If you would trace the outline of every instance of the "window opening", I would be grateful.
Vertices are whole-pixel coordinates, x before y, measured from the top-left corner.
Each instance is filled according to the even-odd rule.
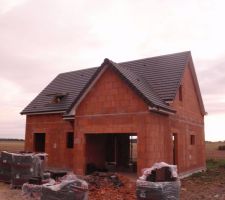
[[[51,103],[56,104],[60,103],[63,99],[64,97],[68,95],[68,93],[54,93],[52,94],[48,94],[45,96],[51,96],[52,97],[51,102]]]
[[[179,101],[182,101],[183,99],[183,90],[182,85],[180,85],[179,90]]]
[[[190,135],[190,143],[191,145],[195,145],[195,135]]]
[[[67,148],[73,148],[74,146],[74,133],[72,132],[68,132],[67,135]]]
[[[37,152],[45,152],[45,133],[35,133],[34,136],[34,151]]]

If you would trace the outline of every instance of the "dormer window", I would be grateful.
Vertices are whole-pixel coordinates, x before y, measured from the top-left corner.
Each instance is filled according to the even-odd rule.
[[[58,104],[56,103],[60,103],[64,96],[54,96],[52,102],[53,103]]]
[[[183,87],[184,86],[180,85],[179,90],[179,101],[183,101]]]
[[[53,93],[55,94],[49,94],[46,96],[51,96],[52,98],[50,103],[55,104],[56,104],[60,103],[67,94],[57,93]]]

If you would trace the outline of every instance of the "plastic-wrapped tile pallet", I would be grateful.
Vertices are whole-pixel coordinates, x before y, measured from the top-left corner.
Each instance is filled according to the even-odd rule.
[[[48,155],[46,154],[22,153],[23,154],[15,153],[11,153],[4,151],[1,152],[0,165],[0,181],[8,183],[11,183],[12,188],[20,187],[31,178],[34,177],[39,177],[43,178],[44,169],[44,165],[45,159],[41,159],[41,157],[45,157]]]
[[[178,200],[179,198],[180,183],[179,181],[167,182],[155,182],[143,181],[139,181],[137,184],[137,194],[138,200]]]
[[[0,181],[8,183],[11,183],[11,177],[12,171],[11,167],[12,163],[12,154],[3,151],[2,153],[1,151],[0,162]]]
[[[49,179],[49,182],[41,185],[37,185],[26,183],[23,185],[22,189],[23,193],[26,198],[27,199],[44,200],[88,200],[88,186],[87,182],[78,178],[77,177],[77,176],[73,174],[69,174],[61,178],[56,181],[53,179]]]
[[[152,167],[148,169],[145,169],[144,172],[143,176],[138,179],[137,182],[137,191],[136,189],[137,200],[179,200],[180,188],[181,184],[177,174],[177,169],[175,165],[169,165],[165,163],[161,162],[163,163],[157,163]]]
[[[50,187],[43,187],[42,190],[41,200],[88,200],[88,191],[83,189],[81,190],[76,188],[77,182],[75,181],[68,181],[63,187],[58,190],[57,191]]]
[[[20,187],[26,182],[33,176],[34,169],[33,168],[33,159],[32,155],[13,154],[12,171],[12,177],[11,181],[12,187]]]

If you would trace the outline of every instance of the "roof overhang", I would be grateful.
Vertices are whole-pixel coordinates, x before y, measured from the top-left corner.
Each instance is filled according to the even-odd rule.
[[[198,80],[195,69],[193,61],[191,54],[191,52],[189,58],[187,65],[188,67],[189,65],[192,76],[194,84],[195,89],[197,94],[198,101],[200,106],[201,113],[203,116],[208,114],[207,113],[205,110],[205,109],[202,97],[200,88]]]
[[[63,119],[66,120],[74,120],[75,119],[75,115],[63,115]]]
[[[153,106],[149,106],[148,108],[150,111],[159,113],[169,115],[173,115],[177,112],[174,110],[175,111],[170,110],[166,110],[158,107]]]
[[[19,114],[24,115],[36,115],[51,114],[60,114],[65,113],[65,110],[61,111],[48,111],[50,112],[45,111],[41,112],[43,111],[35,112],[22,112]]]

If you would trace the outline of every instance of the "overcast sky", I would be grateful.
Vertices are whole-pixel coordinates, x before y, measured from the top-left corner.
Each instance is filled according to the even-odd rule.
[[[181,0],[115,0],[109,1],[103,0],[0,0],[0,91],[1,95],[0,102],[0,137],[23,138],[25,130],[25,117],[19,114],[22,109],[55,77],[58,73],[91,67],[99,66],[106,56],[116,62],[125,61],[164,54],[191,50],[204,102],[208,115],[205,119],[205,128],[206,140],[225,140],[225,30],[224,26],[225,12],[225,6],[222,0],[191,0],[187,1]]]

